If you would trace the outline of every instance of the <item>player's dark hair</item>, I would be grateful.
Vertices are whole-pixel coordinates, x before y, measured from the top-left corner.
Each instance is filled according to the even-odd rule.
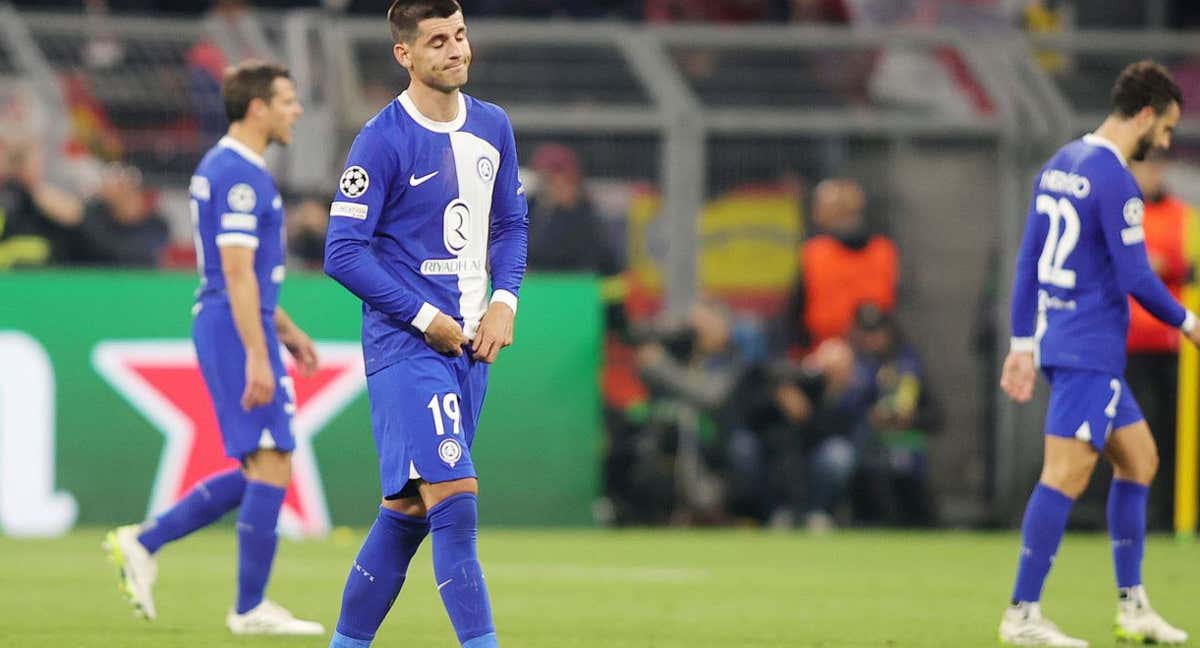
[[[460,11],[461,7],[456,0],[394,0],[389,7],[387,14],[389,25],[394,42],[411,42],[417,32],[417,26],[420,21],[431,18],[446,18]]]
[[[228,69],[225,72],[222,84],[222,97],[227,118],[232,123],[242,120],[247,114],[250,102],[254,99],[261,99],[269,103],[273,95],[274,80],[278,78],[291,78],[288,68],[279,64],[250,59]]]
[[[1162,115],[1173,101],[1182,108],[1183,103],[1180,89],[1164,66],[1151,60],[1147,59],[1129,65],[1123,69],[1114,84],[1111,95],[1113,112],[1125,118],[1133,117],[1145,107],[1150,105],[1158,115]]]

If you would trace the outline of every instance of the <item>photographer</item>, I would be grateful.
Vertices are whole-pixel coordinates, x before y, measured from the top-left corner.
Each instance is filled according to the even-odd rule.
[[[851,341],[856,354],[856,376],[854,390],[867,413],[858,443],[862,456],[856,491],[856,513],[863,522],[908,526],[932,526],[936,524],[936,511],[930,487],[927,436],[939,427],[941,417],[939,408],[929,389],[920,359],[915,350],[905,342],[893,318],[871,304],[864,304],[857,311]]]
[[[766,501],[770,507],[769,525],[780,528],[793,526],[797,513],[802,514],[805,528],[814,532],[830,531],[834,526],[834,513],[842,501],[857,463],[857,453],[853,438],[863,416],[862,408],[853,393],[854,357],[849,345],[841,339],[833,338],[822,343],[799,363],[784,361],[773,366],[768,374],[769,391],[772,401],[760,421],[766,458],[763,467],[766,477]]]
[[[736,322],[723,307],[710,303],[697,303],[681,325],[638,331],[634,333],[640,374],[650,391],[650,406],[647,421],[625,442],[638,450],[626,453],[629,461],[624,470],[634,481],[641,479],[646,484],[657,473],[661,491],[675,494],[668,500],[646,501],[649,489],[630,483],[628,487],[646,507],[657,507],[658,511],[647,511],[643,522],[714,523],[726,521],[726,497],[738,498],[736,478],[732,495],[722,475],[733,465],[736,469],[737,447],[745,445],[743,436],[763,391],[761,364],[766,348],[760,331],[751,322]]]

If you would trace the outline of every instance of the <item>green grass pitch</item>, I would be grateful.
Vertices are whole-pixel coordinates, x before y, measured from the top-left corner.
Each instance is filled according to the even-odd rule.
[[[1015,534],[841,532],[827,537],[747,531],[572,531],[483,529],[481,553],[502,645],[513,648],[660,648],[797,646],[868,647],[996,646],[996,628],[1011,585],[1018,541]],[[114,572],[99,550],[103,529],[83,529],[54,541],[0,539],[0,646],[72,648],[283,646],[324,648],[327,638],[232,638],[222,623],[234,593],[234,535],[228,527],[207,531],[169,546],[160,553],[156,623],[135,620],[116,592]],[[1115,597],[1107,536],[1088,534],[1067,536],[1047,588],[1043,609],[1068,632],[1092,640],[1094,646],[1111,645]],[[361,531],[340,533],[326,541],[283,541],[268,594],[303,617],[319,619],[331,629],[336,619],[343,581],[362,536]],[[408,582],[374,644],[381,647],[451,647],[457,645],[435,590],[427,542],[410,567]],[[1163,536],[1150,540],[1145,575],[1153,603],[1166,618],[1195,633],[1200,631],[1200,545],[1181,545]]]

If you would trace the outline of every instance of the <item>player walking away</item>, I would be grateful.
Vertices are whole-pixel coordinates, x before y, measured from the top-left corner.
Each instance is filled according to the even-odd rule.
[[[240,505],[237,523],[238,565],[236,608],[227,615],[227,625],[234,634],[324,634],[321,624],[294,618],[287,610],[263,597],[277,546],[276,523],[291,474],[293,387],[280,357],[279,344],[283,343],[307,373],[318,366],[314,344],[276,304],[284,275],[283,210],[279,193],[262,156],[270,143],[289,144],[293,125],[303,111],[286,67],[249,60],[227,72],[221,91],[230,125],[227,135],[203,157],[189,185],[201,284],[194,309],[193,338],[199,363],[214,405],[227,455],[238,459],[242,467],[208,477],[168,511],[146,524],[123,526],[109,533],[104,546],[120,570],[122,591],[140,614],[151,620],[156,616],[151,590],[156,576],[155,553],[164,545],[212,523]]]
[[[489,365],[512,340],[518,292],[526,264],[528,222],[524,190],[518,179],[515,141],[504,110],[461,93],[472,57],[461,8],[455,0],[394,0],[388,11],[395,59],[410,75],[409,88],[367,122],[353,143],[330,214],[324,270],[363,301],[363,347],[383,498],[379,513],[350,570],[331,647],[368,647],[404,582],[410,561],[426,534],[431,535],[435,582],[460,644],[469,648],[497,647],[488,593],[476,550],[478,480],[470,452],[486,390]]]
[[[1075,498],[1083,492],[1101,453],[1112,463],[1114,475],[1108,498],[1107,513],[1118,591],[1115,635],[1126,640],[1175,644],[1186,641],[1187,634],[1164,621],[1151,607],[1141,577],[1148,488],[1158,467],[1157,451],[1148,426],[1125,381],[1125,339],[1129,322],[1128,293],[1156,318],[1181,330],[1194,343],[1200,343],[1195,315],[1182,308],[1150,268],[1143,240],[1143,200],[1125,161],[1143,159],[1152,148],[1167,149],[1181,112],[1181,93],[1165,69],[1152,61],[1144,61],[1125,67],[1112,88],[1112,112],[1095,132],[1062,147],[1038,175],[1015,273],[1011,318],[1013,344],[1003,367],[1001,386],[1017,403],[1030,400],[1039,366],[1052,387],[1046,420],[1043,471],[1023,516],[1021,553],[1011,605],[1005,612],[998,632],[1002,641],[1023,646],[1088,646],[1086,641],[1067,636],[1041,614],[1038,602]]]

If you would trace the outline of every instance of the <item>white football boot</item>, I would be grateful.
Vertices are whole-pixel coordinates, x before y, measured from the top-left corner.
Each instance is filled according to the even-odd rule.
[[[1089,644],[1086,640],[1071,637],[1062,632],[1055,624],[1042,615],[1039,604],[1035,602],[1021,602],[1017,605],[1008,607],[1005,611],[999,629],[999,640],[1006,645],[1066,648],[1088,648]]]
[[[226,625],[233,634],[238,635],[322,635],[326,632],[322,623],[298,619],[283,607],[271,601],[264,599],[259,605],[243,614],[237,614],[235,610],[230,610],[226,619]]]
[[[134,609],[136,615],[152,621],[157,617],[152,595],[152,589],[157,576],[156,559],[147,551],[137,538],[140,532],[140,524],[122,526],[108,532],[102,545],[109,559],[118,569],[118,589]]]
[[[1118,601],[1118,609],[1114,629],[1117,639],[1136,643],[1177,645],[1185,643],[1188,638],[1187,632],[1171,626],[1157,613],[1151,607],[1143,585],[1138,585],[1128,589],[1125,598]]]

